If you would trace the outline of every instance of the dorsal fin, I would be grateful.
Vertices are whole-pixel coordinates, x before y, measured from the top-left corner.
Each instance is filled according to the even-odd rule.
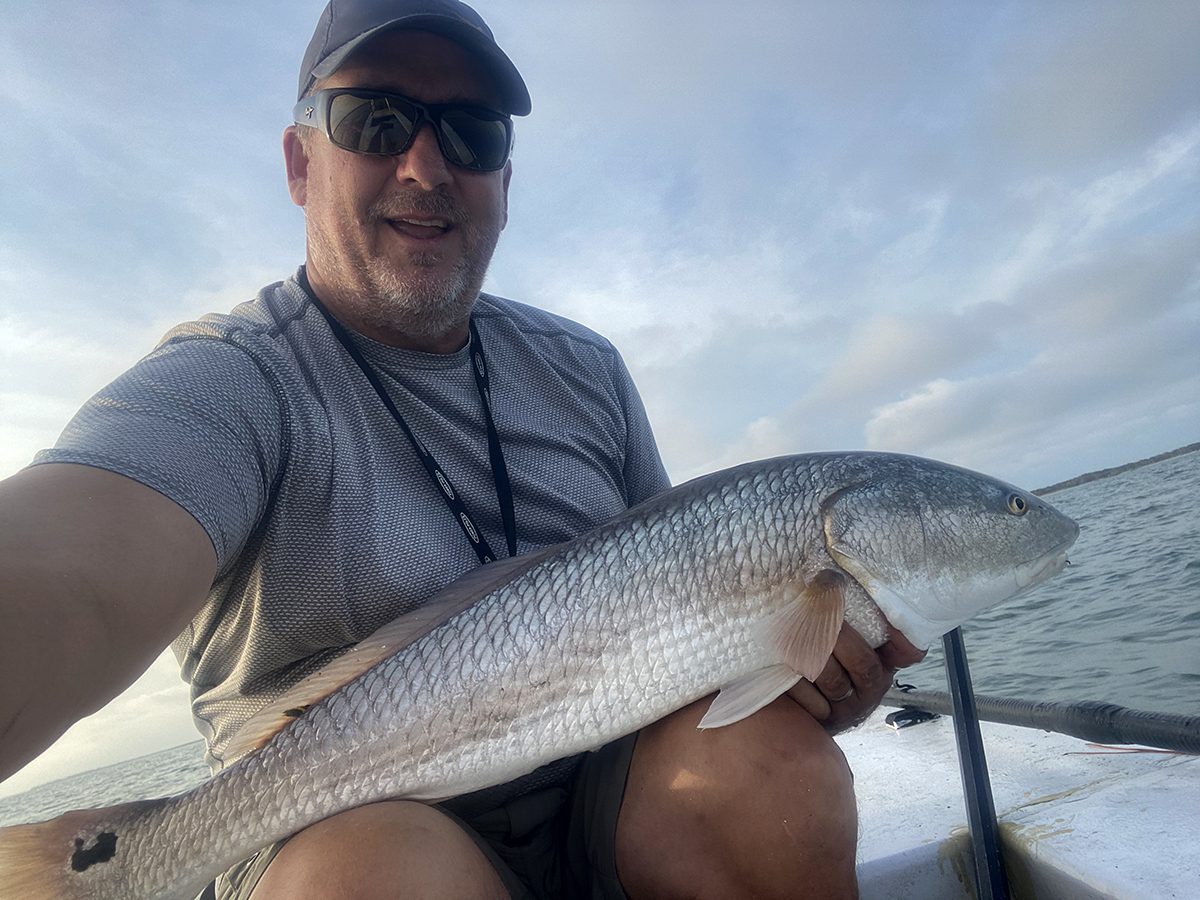
[[[360,676],[370,668],[423,637],[497,588],[511,581],[559,551],[565,544],[558,544],[524,555],[502,559],[470,571],[440,591],[420,607],[384,625],[371,635],[299,682],[248,720],[230,740],[223,754],[226,764],[261,747],[313,705]]]

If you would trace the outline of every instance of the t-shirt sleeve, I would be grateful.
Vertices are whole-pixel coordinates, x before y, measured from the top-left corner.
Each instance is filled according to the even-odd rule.
[[[282,457],[284,407],[268,370],[242,348],[220,340],[198,338],[164,344],[90,399],[68,424],[53,449],[41,451],[32,464],[75,463],[106,469],[133,479],[161,493],[190,512],[205,529],[213,543],[221,573],[242,548],[264,512]]]
[[[631,376],[619,353],[615,353],[616,369],[616,386],[625,412],[626,428],[626,447],[624,469],[624,480],[628,505],[632,507],[670,488],[671,483],[663,464],[646,410]]]

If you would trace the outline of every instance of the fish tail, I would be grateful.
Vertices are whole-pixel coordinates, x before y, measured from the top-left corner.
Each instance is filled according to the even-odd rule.
[[[128,833],[143,818],[166,804],[166,799],[128,803],[111,807],[71,812],[50,821],[0,828],[0,895],[26,900],[67,900],[71,898],[113,898],[135,896],[129,889],[130,861]]]

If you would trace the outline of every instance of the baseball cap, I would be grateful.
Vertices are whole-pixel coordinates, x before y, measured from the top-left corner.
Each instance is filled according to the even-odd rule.
[[[396,28],[418,29],[437,33],[461,45],[484,62],[500,89],[506,113],[525,116],[531,111],[531,101],[526,86],[515,66],[496,43],[492,32],[476,11],[458,0],[331,0],[324,9],[304,56],[300,71],[298,100],[305,95],[316,80],[329,76],[340,67],[354,50],[379,33]]]

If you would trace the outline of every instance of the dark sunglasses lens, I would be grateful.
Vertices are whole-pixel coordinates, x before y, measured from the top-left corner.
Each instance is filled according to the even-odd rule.
[[[407,149],[412,137],[418,113],[415,108],[396,98],[364,98],[349,94],[338,94],[333,97],[328,118],[331,137],[334,143],[345,149],[360,153],[397,155]]]
[[[510,130],[506,121],[462,109],[447,109],[441,114],[439,128],[440,145],[445,156],[451,163],[471,169],[489,171],[501,168],[507,160],[510,149]]]

